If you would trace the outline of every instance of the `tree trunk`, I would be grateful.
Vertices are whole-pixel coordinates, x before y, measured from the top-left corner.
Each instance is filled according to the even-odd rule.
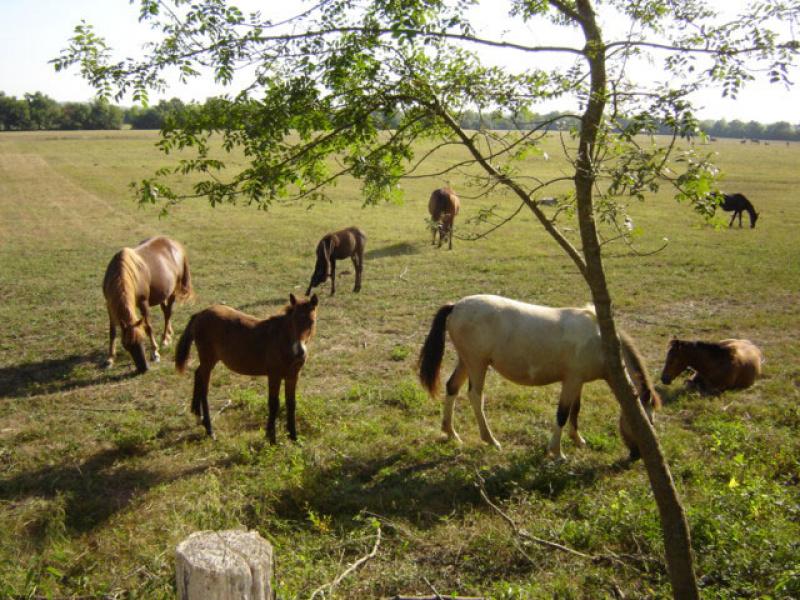
[[[273,600],[272,584],[273,558],[272,546],[255,531],[228,530],[224,531],[202,531],[193,533],[176,547],[176,577],[177,597],[181,600],[228,600],[232,599],[253,600]]]
[[[586,268],[586,276],[596,310],[610,386],[621,406],[621,410],[638,444],[659,511],[664,539],[667,566],[675,598],[690,599],[699,597],[693,565],[689,528],[669,470],[652,427],[624,371],[613,315],[612,304],[605,277],[593,210],[593,189],[595,178],[592,161],[592,154],[606,102],[606,90],[605,51],[601,33],[589,0],[578,0],[576,4],[578,12],[577,17],[582,27],[586,41],[585,54],[590,66],[591,82],[590,94],[582,122],[577,162],[575,183],[580,231]]]

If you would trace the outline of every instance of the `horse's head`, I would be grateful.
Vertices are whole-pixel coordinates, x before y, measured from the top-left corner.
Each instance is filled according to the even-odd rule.
[[[122,342],[123,346],[130,354],[134,362],[139,373],[143,373],[148,370],[148,366],[146,358],[144,345],[145,335],[143,323],[143,319],[140,319],[136,322],[129,325],[122,325]]]
[[[331,271],[331,257],[335,243],[333,238],[325,236],[319,243],[317,247],[317,258],[309,286],[305,295],[309,295],[312,288],[325,283],[329,278]]]
[[[685,355],[686,342],[676,339],[672,339],[668,346],[668,350],[661,376],[661,382],[665,384],[670,384],[672,380],[685,370],[688,366],[688,361]]]
[[[318,305],[318,298],[316,294],[312,295],[310,299],[306,300],[297,300],[294,294],[290,294],[290,303],[287,309],[288,334],[290,339],[292,353],[295,360],[305,360],[307,352],[306,347],[306,342],[312,337],[315,330],[316,318],[316,309]]]
[[[754,210],[752,214],[751,223],[751,228],[755,228],[756,224],[756,220],[757,221],[759,217],[759,213]]]

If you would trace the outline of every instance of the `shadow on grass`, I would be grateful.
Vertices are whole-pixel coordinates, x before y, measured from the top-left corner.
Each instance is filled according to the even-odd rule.
[[[414,244],[407,242],[400,242],[394,244],[367,251],[365,254],[365,260],[371,260],[394,256],[398,256],[418,254],[419,250]]]
[[[63,509],[63,525],[68,533],[78,535],[95,529],[119,511],[123,510],[139,496],[155,486],[197,474],[212,468],[226,467],[226,461],[205,464],[167,473],[126,465],[125,460],[131,458],[132,452],[123,448],[115,447],[102,450],[80,462],[66,461],[57,465],[49,465],[5,479],[0,480],[0,500],[8,502],[22,502],[28,499],[42,498],[50,500],[58,498]],[[53,519],[52,505],[47,504],[47,512],[29,523],[28,532],[34,541],[46,535],[47,523]],[[147,452],[138,452],[135,456],[141,456]]]
[[[481,505],[491,511],[481,497],[477,484],[479,470],[488,494],[494,499],[506,499],[519,491],[537,494],[550,499],[558,497],[568,489],[593,487],[599,479],[625,471],[628,465],[626,460],[603,466],[552,462],[541,453],[521,452],[513,455],[507,464],[486,470],[482,465],[482,451],[475,451],[473,456],[447,454],[421,461],[410,452],[397,452],[381,457],[357,459],[348,458],[335,467],[325,470],[310,470],[300,485],[287,490],[276,500],[275,511],[284,518],[304,520],[309,510],[330,516],[346,528],[355,516],[363,511],[383,516],[404,519],[421,528],[431,527],[443,517],[459,516]]]
[[[123,364],[122,369],[131,368],[124,372],[111,375],[108,371],[99,370],[106,357],[105,353],[97,351],[86,354],[75,354],[65,357],[15,365],[0,368],[0,398],[16,397],[55,393],[105,383],[119,382],[137,375],[132,365]],[[86,372],[81,374],[80,369]]]

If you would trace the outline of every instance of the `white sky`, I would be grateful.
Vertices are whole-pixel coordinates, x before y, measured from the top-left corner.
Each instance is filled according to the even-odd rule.
[[[94,90],[82,80],[76,69],[57,74],[47,61],[56,57],[67,44],[75,26],[83,19],[94,25],[96,33],[104,38],[120,56],[136,56],[144,43],[153,35],[148,26],[138,23],[138,0],[132,5],[126,0],[0,0],[0,91],[19,97],[28,92],[40,91],[59,101],[89,101],[94,95]],[[783,86],[757,81],[750,84],[736,100],[721,98],[718,90],[711,89],[694,99],[701,118],[753,120],[769,123],[783,120],[800,124],[800,89],[796,86],[787,91]],[[490,35],[512,28],[510,39],[528,44],[565,43],[565,39],[555,40],[545,38],[545,30],[510,22],[496,0],[485,0],[476,23],[483,23],[483,33]],[[186,86],[176,82],[165,94],[152,96],[150,101],[176,96],[186,101],[194,99],[201,101],[207,97],[225,91],[208,78],[197,80]],[[266,14],[277,6],[285,11],[299,4],[296,0],[284,0],[279,3],[274,0],[231,0],[245,11],[259,9]],[[501,55],[483,48],[482,57],[494,62],[527,60],[527,56],[506,52]],[[723,6],[727,9],[743,4],[743,0],[708,0],[709,4]],[[554,105],[540,109],[545,110],[571,107]],[[800,73],[795,73],[793,78],[800,84]],[[614,24],[606,24],[606,29],[611,29]]]

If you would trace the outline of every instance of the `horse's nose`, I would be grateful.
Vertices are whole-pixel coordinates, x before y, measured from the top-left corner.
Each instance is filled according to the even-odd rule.
[[[306,354],[306,348],[304,343],[300,341],[296,341],[293,345],[293,353],[296,358],[301,359],[305,358]]]

